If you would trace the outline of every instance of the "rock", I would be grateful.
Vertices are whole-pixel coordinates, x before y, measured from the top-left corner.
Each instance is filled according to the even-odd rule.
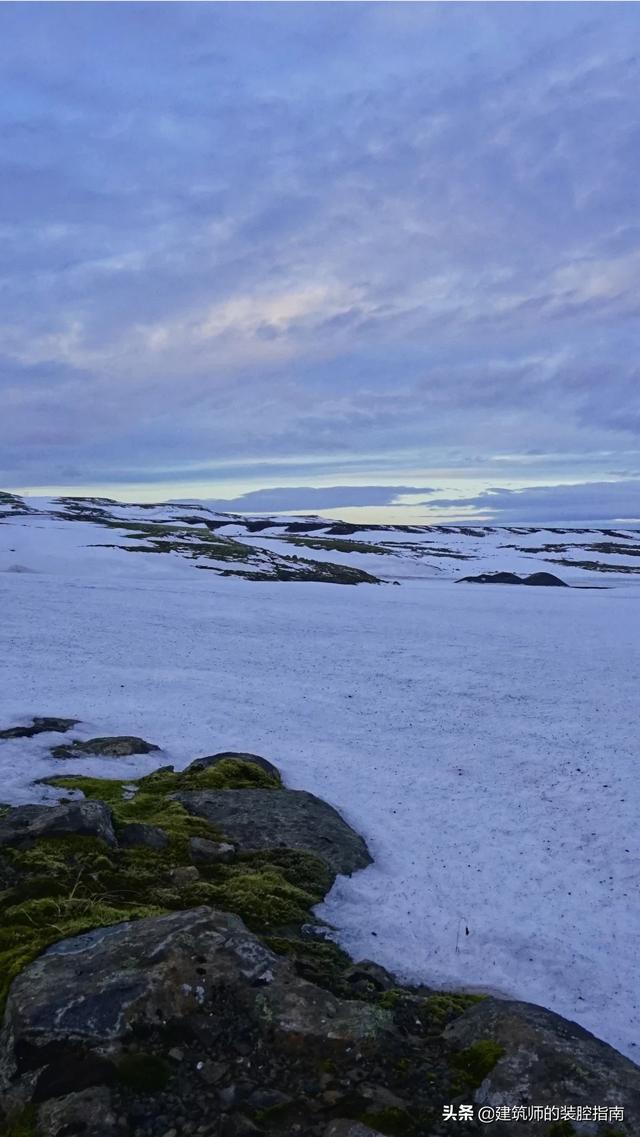
[[[570,587],[566,583],[556,576],[548,572],[536,572],[522,579],[522,584],[533,586],[537,586]]]
[[[257,1089],[251,1092],[245,1104],[252,1110],[257,1110],[272,1109],[275,1107],[283,1107],[292,1104],[293,1098],[288,1094],[276,1089]]]
[[[378,990],[385,991],[394,988],[397,984],[393,977],[384,967],[369,960],[365,960],[357,962],[345,971],[345,980],[354,985],[364,984],[372,986]]]
[[[511,584],[518,585],[523,582],[515,573],[509,572],[495,572],[493,573],[483,573],[478,575],[461,578],[457,583],[482,583]]]
[[[348,875],[371,864],[371,857],[364,841],[330,805],[307,792],[288,790],[242,789],[228,790],[183,791],[173,795],[189,812],[210,822],[243,852],[283,847],[310,852],[322,858],[333,872]]]
[[[483,1040],[492,1040],[504,1048],[504,1052],[472,1095],[477,1105],[580,1105],[591,1104],[624,1108],[624,1120],[609,1122],[609,1128],[633,1137],[640,1133],[640,1068],[578,1025],[548,1010],[531,1004],[486,998],[467,1011],[444,1031],[444,1038],[458,1051],[463,1051]],[[500,1121],[500,1133],[507,1137],[540,1137],[540,1122]],[[576,1134],[592,1135],[606,1130],[608,1125],[576,1121],[572,1121]]]
[[[224,842],[216,842],[204,838],[194,837],[189,840],[189,849],[191,857],[195,862],[208,863],[227,863],[235,857],[236,851],[234,845]]]
[[[34,717],[30,726],[18,726],[0,731],[0,740],[5,740],[21,738],[31,738],[41,733],[54,732],[63,733],[73,728],[80,720],[49,717]]]
[[[196,866],[184,866],[180,865],[173,869],[170,874],[172,882],[179,886],[186,886],[193,883],[199,879],[199,874]]]
[[[200,758],[192,761],[186,769],[192,773],[210,768],[226,760],[232,760],[249,762],[258,766],[267,773],[280,780],[280,773],[277,767],[265,758],[254,754],[242,752],[220,752],[213,755]]]
[[[82,1137],[103,1137],[122,1132],[112,1108],[110,1091],[105,1087],[92,1087],[92,1088],[55,1098],[41,1105],[38,1111],[36,1129],[37,1137],[64,1137],[68,1134],[82,1134]]]
[[[115,847],[116,843],[111,811],[104,802],[84,800],[69,802],[53,806],[27,805],[16,807],[0,818],[0,846],[18,846],[29,844],[38,838],[68,835],[86,836],[98,838]]]
[[[347,1119],[336,1119],[327,1126],[324,1137],[381,1137],[379,1131],[375,1131],[360,1122]]]
[[[461,578],[457,583],[485,583],[542,586],[550,586],[571,587],[551,573],[543,572],[538,572],[522,578],[513,572],[503,572],[483,573],[478,575]]]
[[[81,758],[87,755],[99,755],[107,757],[125,757],[140,754],[144,754],[159,750],[159,747],[133,735],[96,738],[85,741],[77,740],[67,744],[62,744],[53,748],[51,752],[54,757],[60,759],[70,759]]]
[[[159,827],[143,823],[131,823],[124,826],[118,833],[118,842],[121,847],[143,846],[158,851],[162,850],[168,845],[169,839],[166,833]]]
[[[205,907],[104,927],[54,944],[23,970],[10,987],[0,1039],[0,1098],[14,1106],[67,1093],[66,1084],[72,1080],[86,1088],[88,1078],[104,1084],[111,1070],[120,1069],[120,1060],[131,1038],[144,1037],[168,1024],[177,1024],[189,1036],[193,1020],[205,1031],[211,1009],[221,998],[230,1008],[227,1030],[240,1032],[239,1039],[246,1038],[247,1024],[263,1038],[276,1038],[296,1053],[313,1045],[318,1053],[336,1055],[336,1047],[348,1050],[355,1044],[373,1044],[391,1024],[389,1012],[362,1002],[341,999],[299,977],[288,960],[267,949],[235,915]],[[216,1014],[212,1014],[213,1038],[217,1037]]]

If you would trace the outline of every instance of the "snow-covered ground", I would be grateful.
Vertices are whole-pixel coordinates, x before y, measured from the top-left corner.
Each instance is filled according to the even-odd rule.
[[[83,724],[67,738],[116,733],[141,735],[164,750],[140,759],[54,761],[48,751],[63,735],[0,742],[0,801],[49,800],[54,792],[33,782],[51,771],[129,775],[225,748],[256,751],[276,761],[290,786],[308,789],[333,803],[368,840],[375,864],[352,878],[340,878],[319,913],[337,927],[340,941],[354,956],[376,959],[406,979],[449,988],[489,990],[543,1004],[576,1020],[638,1061],[640,1013],[636,959],[640,925],[637,902],[640,873],[637,704],[640,687],[640,576],[567,568],[526,549],[574,542],[569,559],[640,566],[638,533],[625,536],[491,533],[355,533],[354,541],[410,544],[404,556],[319,551],[316,557],[365,568],[402,586],[249,581],[200,571],[185,557],[93,547],[107,541],[125,545],[131,538],[85,520],[62,520],[41,502],[39,513],[6,512],[0,523],[0,600],[2,615],[0,730],[44,714],[80,718]],[[455,584],[458,576],[495,569],[530,572],[545,568],[574,583],[601,586],[575,589]],[[246,538],[251,545],[289,547],[277,528]],[[629,556],[584,551],[586,544],[628,542]],[[470,556],[464,561],[428,555],[427,543]],[[121,512],[151,522],[153,513]]]

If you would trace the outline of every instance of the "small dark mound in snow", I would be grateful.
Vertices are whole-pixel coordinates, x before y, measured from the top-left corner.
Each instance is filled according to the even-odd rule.
[[[537,572],[521,578],[517,574],[510,572],[494,572],[461,578],[458,583],[470,582],[475,583],[484,583],[507,584],[537,586],[570,587],[564,581],[549,572]]]
[[[30,738],[42,733],[54,732],[59,733],[67,732],[81,720],[52,717],[34,717],[30,725],[12,727],[5,730],[0,731],[0,739],[7,740],[21,738]]]
[[[143,739],[132,736],[117,736],[96,738],[85,741],[76,741],[53,748],[51,752],[54,757],[60,759],[81,758],[87,755],[99,755],[109,757],[127,757],[133,755],[150,753],[159,749],[156,745],[149,743]]]

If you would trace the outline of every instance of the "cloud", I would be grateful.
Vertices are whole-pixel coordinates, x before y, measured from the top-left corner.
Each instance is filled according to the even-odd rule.
[[[579,484],[536,486],[517,490],[500,487],[489,488],[472,497],[452,499],[434,498],[427,503],[431,510],[444,509],[450,514],[457,509],[461,509],[461,515],[468,518],[471,510],[475,515],[500,524],[567,524],[571,523],[598,524],[631,522],[640,524],[640,477],[616,481]]]
[[[62,21],[52,6],[0,5],[1,238],[0,399],[1,480],[8,485],[50,485],[71,468],[81,484],[117,484],[134,466],[138,481],[185,482],[191,467],[299,458],[296,476],[303,482],[309,453],[344,479],[348,463],[367,456],[370,481],[441,481],[433,471],[461,464],[483,467],[489,485],[496,453],[516,456],[504,475],[515,479],[522,454],[564,454],[565,474],[595,482],[610,468],[635,467],[639,442],[640,254],[637,100],[638,63],[631,51],[640,19],[635,5],[577,5],[521,5],[153,5],[92,5],[69,6]],[[552,483],[558,469],[541,458],[535,473]]]
[[[338,486],[316,487],[301,486],[297,487],[275,487],[252,491],[231,499],[207,499],[202,503],[215,510],[234,513],[275,513],[279,512],[320,513],[324,510],[392,505],[403,495],[431,494],[437,491],[427,487],[387,486]]]

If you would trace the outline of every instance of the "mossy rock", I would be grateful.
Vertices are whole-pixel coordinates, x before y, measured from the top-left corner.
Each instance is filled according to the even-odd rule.
[[[164,769],[133,782],[66,775],[48,780],[58,788],[81,792],[93,802],[106,802],[112,811],[116,833],[128,833],[130,825],[149,826],[167,836],[164,848],[133,845],[113,848],[97,838],[70,834],[36,839],[25,848],[6,847],[0,856],[0,879],[6,886],[0,897],[0,1002],[6,995],[10,982],[21,969],[54,941],[101,926],[206,904],[239,914],[254,932],[294,931],[311,918],[310,909],[324,898],[334,879],[325,862],[302,850],[275,849],[240,855],[232,862],[192,866],[190,842],[195,836],[218,841],[223,835],[204,819],[191,815],[167,794],[184,787],[275,788],[275,777],[250,762],[228,758],[211,768],[177,773]],[[177,882],[175,870],[189,868],[189,881]]]
[[[480,1085],[506,1051],[503,1046],[491,1039],[481,1039],[466,1049],[458,1052],[450,1058],[450,1064],[457,1073],[460,1081],[464,1087],[475,1088]]]
[[[81,758],[87,755],[95,755],[111,757],[124,757],[150,753],[159,750],[159,747],[141,738],[130,736],[97,737],[84,741],[76,740],[72,742],[54,747],[51,752],[53,757],[59,759],[70,759]]]

